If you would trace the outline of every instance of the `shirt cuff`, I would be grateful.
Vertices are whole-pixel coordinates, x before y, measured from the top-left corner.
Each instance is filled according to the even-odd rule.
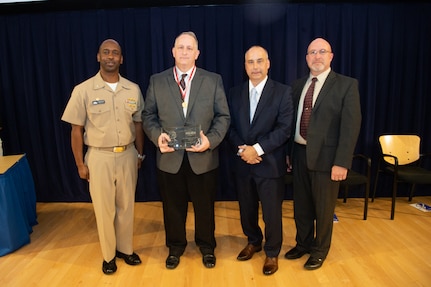
[[[260,156],[264,154],[264,152],[262,148],[259,143],[257,143],[253,145],[253,147],[256,151],[259,157]]]

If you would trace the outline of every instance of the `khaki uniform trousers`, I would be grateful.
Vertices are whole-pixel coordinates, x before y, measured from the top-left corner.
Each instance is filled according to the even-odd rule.
[[[99,239],[104,260],[108,262],[114,258],[117,250],[126,254],[132,254],[133,250],[133,231],[134,213],[135,193],[138,175],[137,162],[137,152],[133,145],[129,146],[124,152],[115,153],[111,151],[100,150],[89,146],[85,159],[90,175],[89,187],[97,224]]]

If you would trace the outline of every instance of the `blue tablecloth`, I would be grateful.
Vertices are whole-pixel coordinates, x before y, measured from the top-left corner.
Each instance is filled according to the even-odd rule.
[[[0,256],[7,254],[29,243],[30,241],[30,233],[32,233],[32,227],[37,224],[36,207],[36,198],[34,182],[30,168],[27,159],[25,155],[17,155],[13,156],[6,156],[0,157],[0,166],[8,165],[0,175]]]

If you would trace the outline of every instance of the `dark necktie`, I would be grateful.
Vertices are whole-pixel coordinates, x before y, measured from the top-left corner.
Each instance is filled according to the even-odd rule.
[[[180,82],[180,85],[183,91],[185,90],[186,86],[185,79],[187,75],[188,74],[182,74]]]
[[[307,131],[310,120],[312,109],[313,102],[313,98],[315,83],[318,79],[314,77],[313,79],[312,77],[312,82],[309,87],[304,98],[303,109],[301,117],[300,128],[300,134],[305,140],[307,136]]]

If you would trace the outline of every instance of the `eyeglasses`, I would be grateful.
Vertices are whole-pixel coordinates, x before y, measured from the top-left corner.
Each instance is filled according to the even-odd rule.
[[[323,55],[327,53],[332,53],[332,52],[325,49],[322,49],[318,50],[312,50],[306,53],[309,55],[316,55],[318,54]]]

